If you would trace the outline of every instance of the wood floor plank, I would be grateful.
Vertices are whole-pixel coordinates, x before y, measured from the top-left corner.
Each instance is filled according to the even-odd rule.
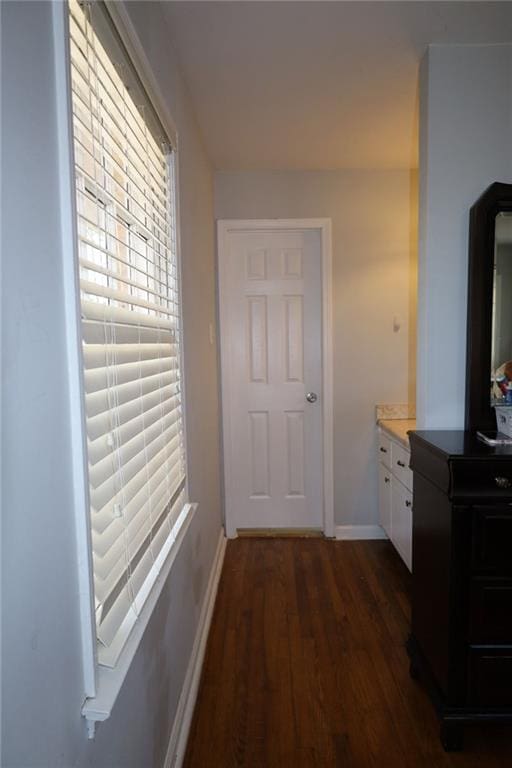
[[[438,721],[422,685],[410,679],[405,648],[410,618],[410,575],[388,542],[336,542],[319,539],[244,538],[228,542],[185,761],[185,768],[381,768],[512,768],[512,727],[467,727],[465,752],[445,754],[438,739]]]

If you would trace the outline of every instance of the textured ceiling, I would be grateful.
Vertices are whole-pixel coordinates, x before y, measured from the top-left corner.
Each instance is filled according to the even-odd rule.
[[[512,42],[512,2],[214,2],[164,2],[163,7],[168,21],[172,44],[176,50],[211,160],[218,170],[272,169],[409,168],[417,165],[418,65],[429,43],[483,43]]]

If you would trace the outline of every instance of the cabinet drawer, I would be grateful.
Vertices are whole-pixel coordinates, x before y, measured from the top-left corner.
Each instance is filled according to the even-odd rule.
[[[412,472],[409,468],[410,460],[410,453],[400,445],[392,441],[391,446],[392,470],[394,475],[404,484],[409,491],[412,491]]]
[[[512,642],[512,579],[474,579],[471,586],[470,615],[470,635],[469,639],[472,644],[506,644]]]
[[[391,442],[388,436],[381,430],[379,430],[378,439],[378,452],[379,460],[385,464],[389,467],[391,467]]]
[[[512,707],[512,647],[504,649],[496,649],[474,648],[470,649],[469,658],[468,697],[468,704],[475,706],[494,707]]]
[[[473,567],[475,571],[491,572],[502,575],[512,573],[512,507],[508,505],[489,507],[474,507],[473,530],[473,544],[472,551]]]

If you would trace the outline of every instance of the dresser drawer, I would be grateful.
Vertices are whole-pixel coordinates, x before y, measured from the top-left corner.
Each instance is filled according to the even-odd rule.
[[[508,505],[485,506],[474,506],[473,511],[473,536],[472,557],[473,569],[477,571],[493,573],[501,575],[512,573],[512,506]]]
[[[471,648],[469,653],[468,696],[468,704],[472,706],[495,707],[501,707],[512,708],[512,647],[499,649]]]
[[[378,440],[378,452],[379,460],[387,466],[391,468],[391,441],[389,437],[383,432],[379,429]]]
[[[412,472],[409,468],[410,460],[410,453],[400,445],[392,441],[391,444],[391,449],[392,469],[393,473],[405,486],[410,491],[412,491]]]
[[[512,642],[512,579],[473,579],[470,595],[470,614],[469,641],[473,644],[506,644]]]
[[[512,461],[509,459],[497,458],[490,462],[479,460],[451,461],[451,495],[455,497],[465,497],[470,496],[476,498],[487,499],[498,503],[502,500],[512,502]]]

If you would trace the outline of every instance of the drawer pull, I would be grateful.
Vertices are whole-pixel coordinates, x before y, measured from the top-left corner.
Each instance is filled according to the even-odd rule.
[[[387,453],[387,449],[381,446],[380,448],[380,452],[385,453]]]
[[[405,468],[405,463],[399,460],[397,460],[397,465],[403,468]]]
[[[501,476],[497,476],[496,478],[495,476],[495,481],[496,485],[500,488],[505,489],[512,487],[512,481],[508,478]]]
[[[389,483],[390,482],[390,478],[389,477],[385,477],[384,479],[385,483]]]
[[[408,507],[408,508],[412,506],[412,502],[410,500],[406,500],[405,503],[406,507]]]

